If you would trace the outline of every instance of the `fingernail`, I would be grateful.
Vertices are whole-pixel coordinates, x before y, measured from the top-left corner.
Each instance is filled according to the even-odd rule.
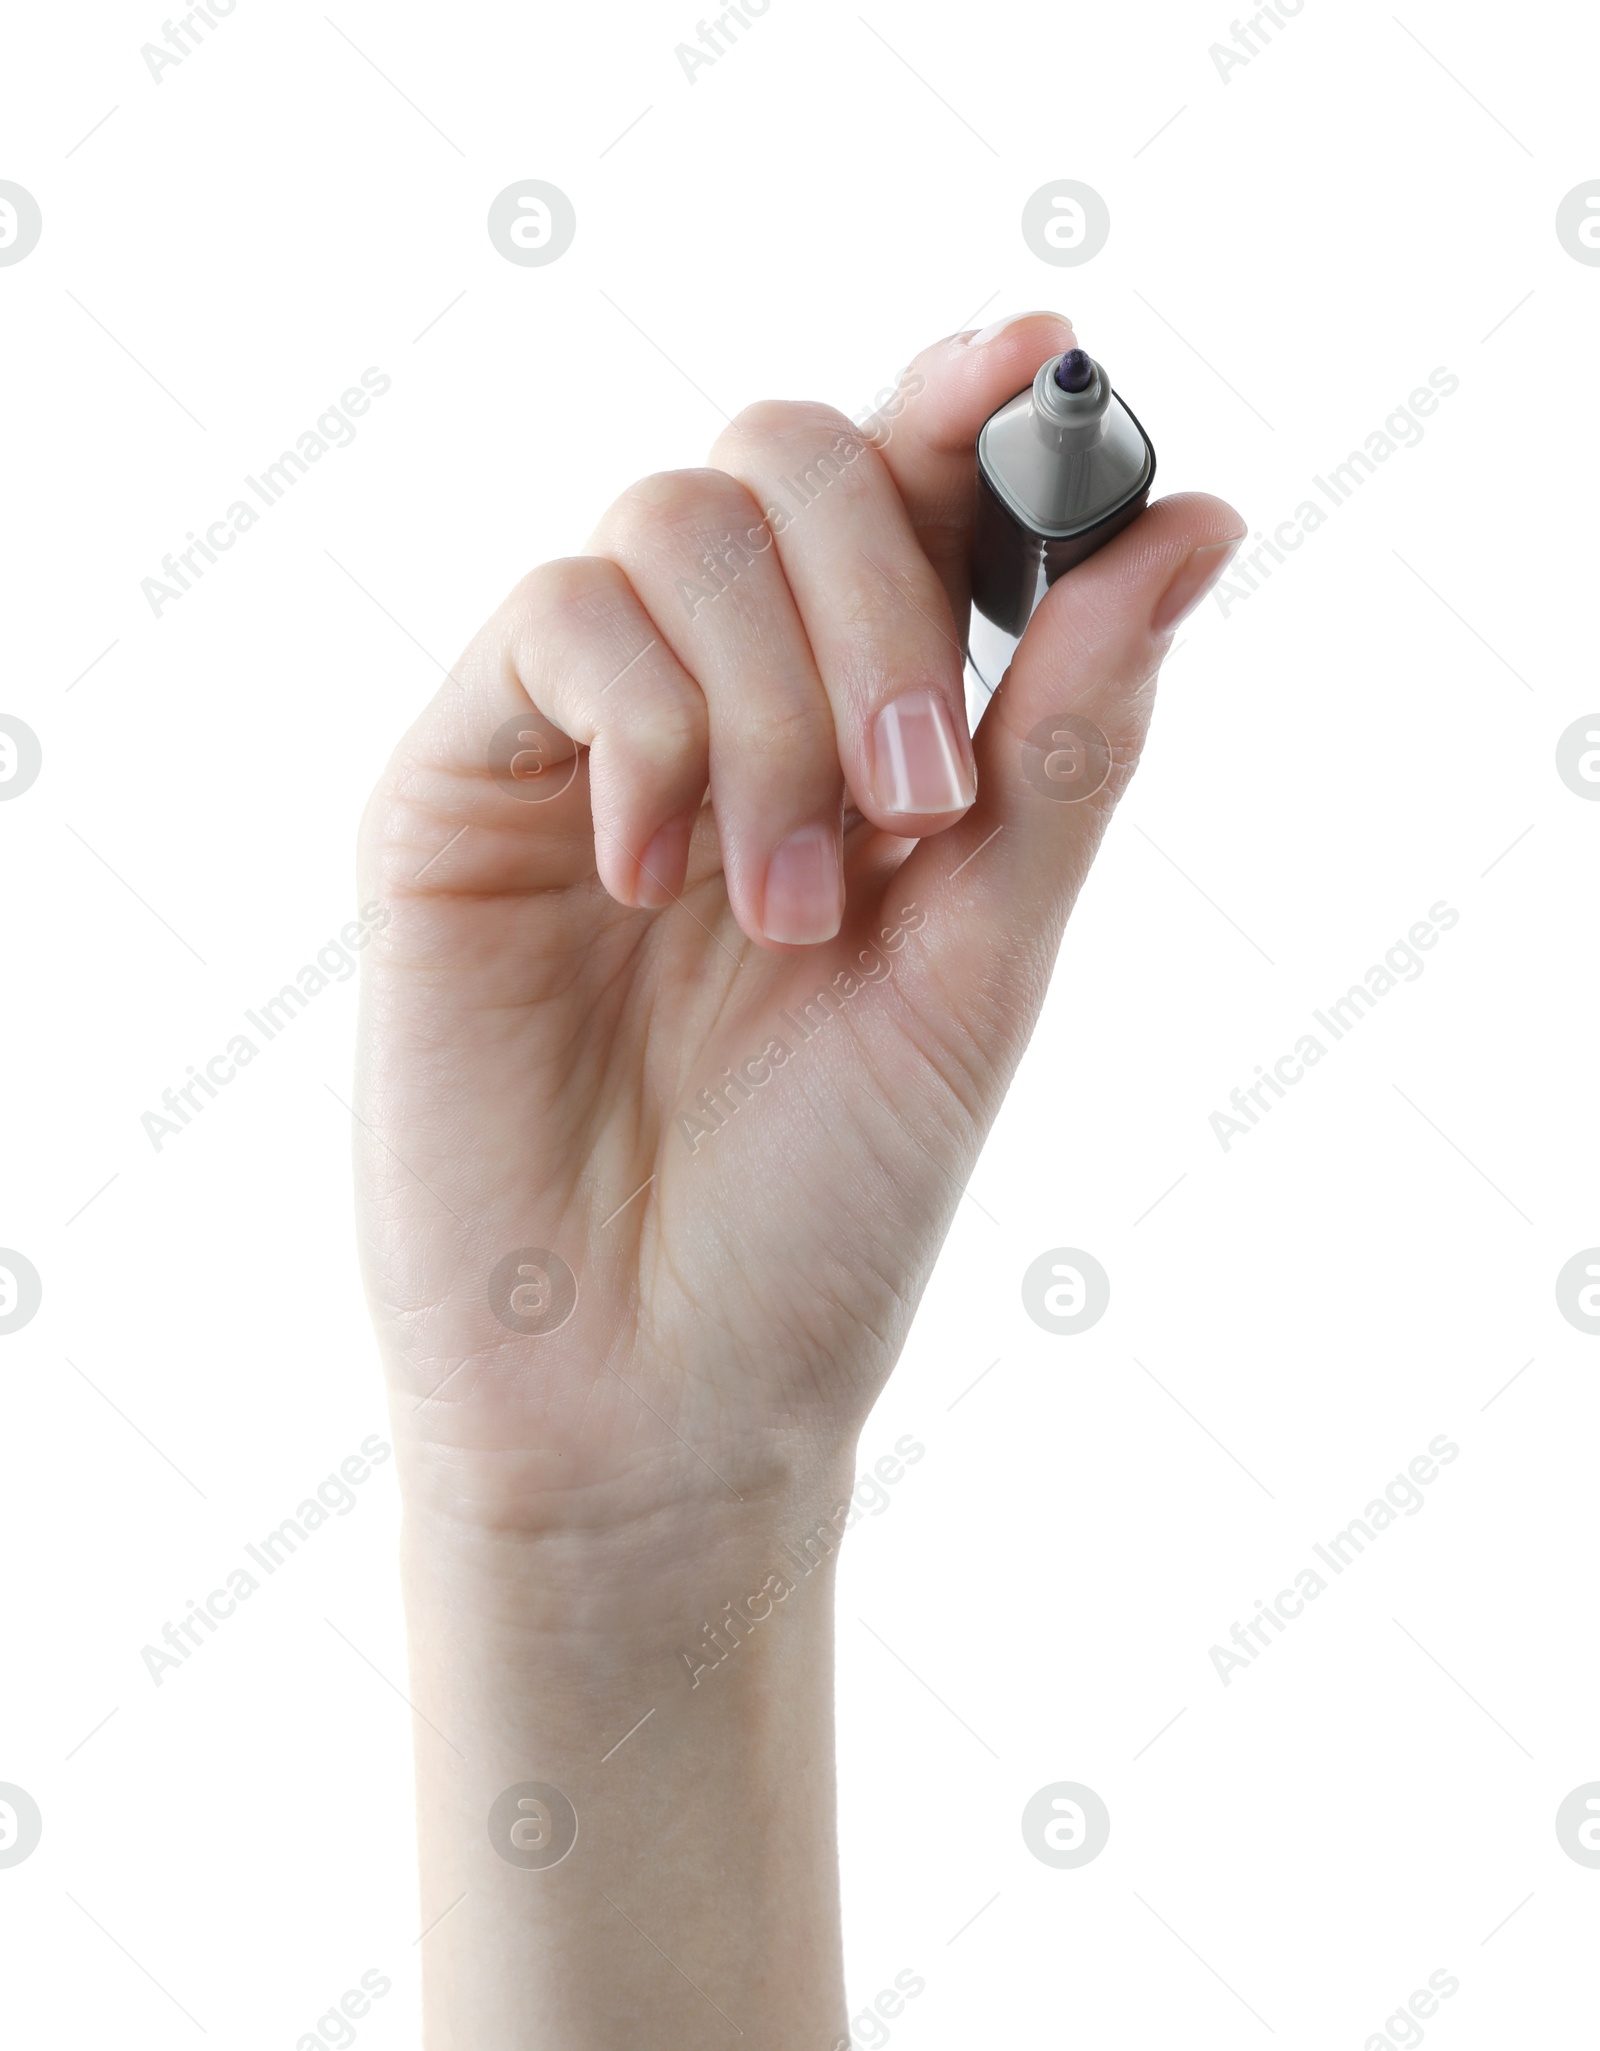
[[[974,801],[976,778],[969,743],[957,731],[948,705],[931,691],[917,691],[894,700],[879,713],[874,732],[874,790],[880,807],[889,813],[934,815],[964,810]]]
[[[694,822],[693,814],[684,814],[658,829],[639,860],[635,891],[636,902],[642,908],[659,909],[674,901],[681,892],[685,881],[690,841]]]
[[[770,941],[811,946],[833,937],[840,929],[845,900],[838,831],[828,825],[814,824],[795,830],[778,845],[768,863],[763,903],[762,931]]]
[[[1177,570],[1157,606],[1152,619],[1152,631],[1159,634],[1174,627],[1193,610],[1222,575],[1245,537],[1241,534],[1228,540],[1196,549]]]
[[[967,337],[967,347],[977,347],[985,345],[1021,322],[1036,319],[1053,319],[1067,324],[1066,317],[1049,310],[1038,310],[1005,316]]]

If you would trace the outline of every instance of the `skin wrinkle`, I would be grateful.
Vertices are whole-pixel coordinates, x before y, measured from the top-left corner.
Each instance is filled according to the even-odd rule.
[[[960,1201],[964,1182],[955,1163],[941,1160],[936,1146],[929,1141],[950,1141],[949,1130],[936,1122],[932,1135],[927,1137],[917,1132],[909,1110],[903,1113],[886,1098],[882,1106],[892,1127],[906,1135],[939,1172],[938,1196],[924,1207],[924,1218],[939,1217],[948,1225]],[[871,1134],[866,1134],[866,1144],[886,1182],[897,1182],[896,1165],[875,1143]],[[957,1145],[957,1159],[966,1151]]]
[[[942,587],[935,585],[923,594],[914,594],[916,603],[897,587],[888,589],[876,574],[867,574],[839,609],[843,623],[863,630],[880,649],[892,639],[892,628],[904,623],[907,607],[921,624],[928,624],[948,640],[949,665],[957,667],[959,660],[954,631],[948,624],[948,601]],[[868,650],[862,649],[850,663],[850,686],[865,703],[873,694],[874,673]],[[914,663],[908,660],[901,674],[914,675],[922,668],[920,657]],[[941,621],[935,607],[946,614]]]
[[[857,1055],[873,1088],[868,1096],[893,1120],[899,1120],[894,1101],[894,1081],[882,1070],[875,1045],[863,1038],[858,1044]],[[874,1165],[882,1170],[885,1187],[892,1192],[898,1192],[899,1178],[890,1163],[882,1155],[874,1155]],[[870,1146],[870,1138],[863,1125],[860,1129]],[[971,1114],[974,1126],[978,1125],[977,1114]],[[947,1090],[952,1102],[959,1101]]]
[[[982,1133],[987,1079],[984,1068],[992,1069],[993,1054],[987,1054],[976,1033],[967,1026],[958,1007],[947,1005],[940,1012],[971,1054],[971,1058],[963,1058],[962,1048],[916,1004],[910,991],[902,990],[899,997],[903,1008],[902,1028],[915,1046],[927,1070],[937,1077],[948,1097],[965,1115],[970,1133]],[[953,1066],[967,1086],[964,1094],[948,1070]]]
[[[896,968],[875,987],[892,992],[901,1028],[917,1045],[922,1058],[966,1116],[973,1131],[982,1132],[983,1118],[981,1078],[973,1075],[970,1100],[950,1081],[917,1033],[931,1034],[938,1045],[939,1035],[917,1003],[908,984],[919,979],[924,987],[946,997],[935,969],[923,954],[909,959],[903,950],[898,958],[905,966]],[[985,1056],[977,1033],[965,1024],[960,1007],[946,999],[938,1008],[960,1031],[965,1044],[977,1050],[978,1057],[992,1062],[992,1055]],[[880,1080],[872,1066],[875,1056],[871,1043],[863,1040],[858,1051],[876,1080]],[[887,923],[890,892],[886,892],[873,924]],[[968,1067],[952,1045],[948,1051],[966,1074]],[[913,941],[927,933],[926,925],[913,936]]]
[[[832,1300],[841,1317],[867,1331],[877,1343],[880,1356],[891,1356],[895,1348],[895,1332],[902,1334],[908,1327],[915,1308],[915,1299],[906,1292],[903,1260],[870,1262],[865,1256],[868,1247],[875,1253],[889,1242],[880,1235],[873,1237],[869,1227],[864,1227],[852,1248],[852,1263],[847,1272],[859,1291],[860,1275],[864,1269],[877,1281],[895,1313],[883,1319],[883,1330],[855,1305],[846,1303],[842,1292],[835,1291]],[[864,1389],[870,1387],[870,1378],[863,1376],[860,1383]]]
[[[613,1038],[602,1050],[593,1044],[597,1020],[608,1012],[620,1016],[624,983],[651,947],[652,933],[629,929],[619,920],[616,929],[628,938],[628,948],[603,969],[598,982],[594,981],[596,959],[603,951],[594,947],[570,957],[567,981],[557,987],[528,996],[475,1003],[472,1016],[479,1020],[502,1019],[507,1035],[520,1044],[529,1038],[529,1030],[546,1011],[559,1015],[576,990],[584,985],[586,1002],[582,1013],[571,1016],[563,1043],[545,1052],[541,1065],[563,1082],[577,1066],[574,1057],[581,1051],[591,1051],[596,1059],[615,1050],[621,1027],[612,1025]],[[458,1035],[442,1032],[429,1044],[433,1051],[449,1055],[459,1051]],[[597,910],[611,911],[612,902],[596,889]],[[452,980],[459,971],[452,965],[437,972]]]
[[[719,1331],[727,1338],[736,1339],[735,1327],[723,1317],[715,1306],[707,1306],[685,1277],[678,1273],[669,1256],[666,1261],[666,1267],[680,1293],[680,1298],[694,1309],[697,1316],[708,1327]],[[825,1329],[819,1335],[824,1351],[830,1351],[833,1334],[833,1322],[824,1320]],[[855,1322],[855,1314],[840,1303],[841,1323]],[[735,1263],[733,1280],[742,1287],[742,1272]],[[816,1292],[809,1292],[807,1301],[814,1303],[817,1299]],[[685,1362],[686,1371],[693,1375],[695,1369]],[[791,1315],[796,1322],[800,1315],[797,1309]]]

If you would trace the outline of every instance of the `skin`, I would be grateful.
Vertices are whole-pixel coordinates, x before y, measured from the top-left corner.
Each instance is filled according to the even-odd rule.
[[[396,751],[363,820],[361,897],[387,915],[365,958],[357,1145],[364,1271],[389,1379],[405,1519],[403,1566],[416,1712],[426,2036],[430,2051],[587,2051],[745,2042],[775,2051],[830,2051],[846,2036],[834,1832],[831,1545],[802,1573],[791,1549],[847,1499],[859,1429],[893,1365],[962,1189],[1037,1017],[1066,918],[1141,747],[1171,630],[1220,572],[1245,522],[1214,498],[1169,498],[1049,592],[967,754],[961,683],[975,438],[984,419],[1075,338],[1065,320],[1041,313],[925,349],[867,438],[825,406],[769,402],[749,409],[716,442],[708,468],[646,479],[616,501],[582,556],[534,570],[492,618]],[[930,694],[953,715],[955,783],[931,812],[889,810],[874,740],[876,714],[905,693]],[[1024,739],[1058,713],[1087,716],[1110,740],[1112,776],[1084,802],[1050,803],[1022,775]],[[531,1780],[559,1788],[578,1815],[578,1842],[558,1864],[530,1871],[497,1854],[486,1821],[501,1791]],[[495,1316],[489,1278],[508,1253],[549,1248],[577,1279],[576,1307],[558,1330],[529,1335]],[[838,473],[712,596],[702,558],[720,534],[756,536],[789,479],[832,449]],[[701,1131],[696,1097],[779,1038],[790,1052]],[[866,950],[871,972],[807,1041],[792,1020]],[[489,739],[509,723],[527,735],[520,786],[490,775]],[[810,892],[771,889],[772,851],[799,830]],[[707,1639],[730,1603],[750,1621]]]

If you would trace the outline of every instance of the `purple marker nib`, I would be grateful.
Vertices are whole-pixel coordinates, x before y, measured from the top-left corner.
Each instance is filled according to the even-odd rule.
[[[1063,354],[1054,372],[1055,381],[1062,390],[1075,394],[1087,390],[1094,380],[1096,372],[1092,358],[1082,348],[1073,348]]]

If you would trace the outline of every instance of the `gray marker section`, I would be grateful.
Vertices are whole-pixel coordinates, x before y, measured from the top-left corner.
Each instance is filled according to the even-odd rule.
[[[969,634],[967,684],[969,717],[975,722],[1002,677],[1032,613],[1056,578],[1089,556],[1138,516],[1146,504],[1156,468],[1155,451],[1141,425],[1114,391],[1105,367],[1093,361],[1093,376],[1081,391],[1065,390],[1055,374],[1069,358],[1053,357],[1040,367],[1031,387],[994,412],[980,433],[977,451],[977,513],[973,560],[973,612]]]

